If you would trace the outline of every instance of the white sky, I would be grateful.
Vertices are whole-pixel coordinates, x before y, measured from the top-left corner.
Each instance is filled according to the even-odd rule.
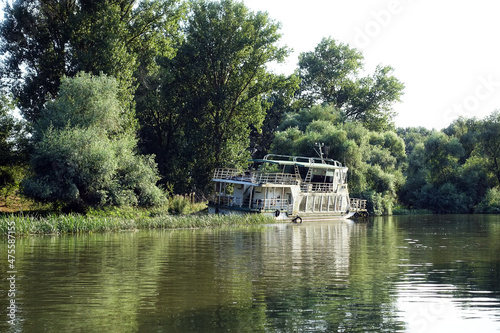
[[[282,24],[282,43],[295,50],[284,64],[276,67],[275,71],[290,74],[296,69],[299,53],[313,51],[323,37],[331,37],[363,52],[367,74],[372,74],[377,64],[393,66],[394,75],[406,85],[402,101],[393,106],[398,115],[395,120],[397,127],[414,127],[421,126],[438,129],[446,127],[459,116],[483,118],[500,107],[500,0],[494,0],[283,0],[243,0],[246,6],[255,11],[267,11],[272,19]],[[0,0],[0,6],[4,8],[5,0]]]
[[[398,114],[395,120],[397,127],[414,127],[421,126],[438,129],[446,127],[459,116],[483,118],[500,107],[500,1],[496,0],[347,0],[242,0],[252,11],[267,11],[272,19],[282,23],[282,43],[293,49],[294,53],[288,58],[287,63],[274,70],[289,74],[297,67],[299,53],[313,51],[323,37],[329,37],[358,49],[363,53],[367,74],[372,74],[377,64],[390,65],[395,69],[394,75],[406,85],[401,103],[395,104],[394,109]]]

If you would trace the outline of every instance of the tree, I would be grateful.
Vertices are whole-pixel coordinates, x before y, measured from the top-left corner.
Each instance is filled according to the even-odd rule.
[[[308,107],[318,103],[328,103],[339,109],[344,111],[348,119],[361,121],[365,127],[375,130],[383,130],[393,127],[392,121],[395,114],[392,110],[392,105],[399,100],[403,93],[404,85],[392,75],[393,69],[389,66],[378,66],[372,76],[358,78],[359,72],[363,70],[363,56],[359,51],[341,43],[337,44],[335,40],[325,37],[312,52],[302,53],[299,57],[299,67],[298,72],[302,81],[298,96],[306,102],[303,106]]]
[[[183,10],[178,4],[180,0],[164,0],[142,1],[128,0],[106,1],[102,0],[90,1],[78,0],[74,1],[60,0],[18,0],[12,5],[7,5],[5,9],[6,17],[0,28],[1,45],[0,50],[5,58],[2,68],[2,77],[10,80],[9,84],[15,97],[19,100],[18,106],[27,120],[33,122],[38,119],[46,101],[55,98],[59,88],[61,77],[66,76],[71,77],[82,71],[90,72],[96,75],[103,73],[116,77],[120,83],[120,93],[119,97],[130,123],[134,122],[132,97],[135,89],[135,80],[134,76],[140,67],[144,69],[150,66],[155,56],[173,56],[172,37],[176,35],[180,16]]]
[[[348,180],[351,195],[367,199],[370,212],[377,214],[391,214],[392,208],[397,202],[397,192],[404,182],[403,173],[406,163],[406,157],[404,141],[391,131],[381,132],[370,131],[358,123],[350,121],[345,121],[345,113],[329,105],[316,105],[309,109],[302,109],[299,113],[290,114],[286,120],[281,124],[274,140],[272,148],[275,153],[304,156],[315,156],[314,146],[318,142],[324,143],[326,156],[340,161],[350,168]]]
[[[443,129],[444,133],[451,137],[452,136],[457,138],[460,142],[465,151],[465,153],[461,159],[462,164],[466,162],[466,160],[472,156],[479,143],[480,126],[483,122],[473,118],[468,118],[460,117],[453,121],[447,128]]]
[[[23,185],[25,194],[40,201],[59,203],[83,210],[90,206],[95,207],[113,205],[136,205],[147,206],[160,204],[165,200],[164,193],[154,185],[159,178],[152,156],[140,156],[135,153],[137,139],[127,130],[126,119],[123,115],[123,106],[119,99],[119,85],[117,80],[104,76],[95,77],[82,73],[73,78],[63,78],[58,97],[52,102],[47,103],[42,116],[36,124],[34,135],[34,149],[31,159],[32,176],[24,181]]]
[[[500,111],[497,110],[485,119],[480,126],[478,140],[482,155],[486,158],[486,162],[488,167],[496,177],[497,184],[500,184]]]
[[[13,115],[14,108],[13,101],[5,94],[1,94],[0,97],[0,192],[5,199],[17,189],[24,173],[27,153],[27,144],[26,127],[23,121],[16,119]]]
[[[13,104],[3,93],[0,97],[0,166],[11,164],[13,160],[13,151],[15,147],[16,142],[12,140],[12,136],[17,127],[17,123],[15,119],[11,113],[14,109]]]
[[[160,117],[161,124],[167,124],[172,121],[176,124],[176,133],[182,133],[181,154],[184,183],[191,191],[195,183],[200,190],[206,190],[213,168],[227,166],[236,167],[245,163],[248,157],[249,135],[252,128],[259,131],[267,111],[272,105],[268,97],[288,80],[283,77],[279,77],[267,71],[266,64],[273,61],[282,61],[288,53],[287,48],[276,46],[280,37],[278,24],[269,19],[267,13],[252,13],[243,4],[228,0],[219,1],[191,1],[191,11],[186,26],[184,43],[180,46],[175,58],[165,63],[165,74],[162,88],[168,108]],[[172,156],[168,158],[178,160],[180,156]],[[151,118],[147,123],[154,123]]]
[[[288,77],[281,77],[283,80],[283,84],[280,84],[278,90],[272,92],[268,99],[268,100],[272,105],[267,111],[261,129],[257,128],[251,124],[250,147],[253,158],[263,158],[270,150],[276,131],[285,118],[287,113],[292,111],[295,107],[296,101],[293,101],[293,94],[297,89],[299,84],[299,80],[297,76],[293,75]]]
[[[435,185],[441,185],[448,182],[456,183],[458,175],[458,169],[460,165],[459,161],[465,153],[464,149],[457,138],[448,136],[442,132],[436,132],[428,137],[424,144],[425,153],[424,163],[429,171],[428,178],[429,182]]]
[[[319,101],[329,103],[340,109],[347,104],[354,91],[356,90],[356,78],[363,65],[362,64],[363,56],[359,51],[341,43],[337,44],[336,41],[330,38],[323,38],[321,42],[317,45],[314,51],[306,52],[299,55],[299,75],[302,80],[299,95],[308,103],[304,106],[311,106]]]
[[[478,203],[484,193],[485,173],[477,159],[470,157],[464,161],[464,157],[467,153],[460,141],[455,135],[449,136],[442,131],[434,131],[430,133],[421,130],[406,132],[412,140],[416,138],[415,134],[423,133],[427,136],[418,137],[418,142],[412,142],[413,147],[409,159],[408,168],[406,174],[407,179],[399,194],[402,203],[410,207],[428,209],[436,213],[467,213],[472,211],[474,205]]]

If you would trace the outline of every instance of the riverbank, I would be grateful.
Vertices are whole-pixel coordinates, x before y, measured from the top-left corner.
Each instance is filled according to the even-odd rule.
[[[168,215],[164,214],[155,216],[142,216],[134,218],[119,216],[91,216],[76,214],[56,214],[45,216],[38,216],[34,214],[21,214],[5,214],[0,217],[0,233],[5,235],[8,231],[9,222],[14,222],[17,235],[48,234],[73,234],[99,232],[112,232],[129,230],[150,229],[200,228],[242,225],[256,225],[270,223],[274,222],[274,219],[255,214],[249,215],[209,215],[205,213],[201,213],[190,215]]]

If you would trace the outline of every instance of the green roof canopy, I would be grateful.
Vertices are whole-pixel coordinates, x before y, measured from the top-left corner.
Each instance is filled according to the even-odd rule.
[[[262,159],[252,159],[248,161],[254,162],[275,164],[280,165],[287,165],[311,168],[316,169],[342,169],[347,168],[342,166],[340,162],[329,159],[325,160],[317,158],[299,157],[279,155],[267,155]],[[281,158],[288,158],[288,160],[274,159],[268,159],[275,156]],[[302,161],[296,161],[300,159]]]

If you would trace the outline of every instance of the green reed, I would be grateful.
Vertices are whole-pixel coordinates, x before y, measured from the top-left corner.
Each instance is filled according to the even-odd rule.
[[[124,217],[111,215],[90,215],[92,216],[77,214],[54,214],[46,216],[38,216],[34,214],[13,214],[9,215],[5,214],[0,216],[0,234],[7,234],[8,222],[14,221],[16,234],[20,235],[39,234],[73,234],[97,232],[109,232],[125,230],[146,229],[202,228],[241,225],[254,225],[272,223],[274,219],[255,214],[251,215],[229,215],[225,216],[219,215],[198,214],[192,215],[146,214],[141,213],[139,214]]]

